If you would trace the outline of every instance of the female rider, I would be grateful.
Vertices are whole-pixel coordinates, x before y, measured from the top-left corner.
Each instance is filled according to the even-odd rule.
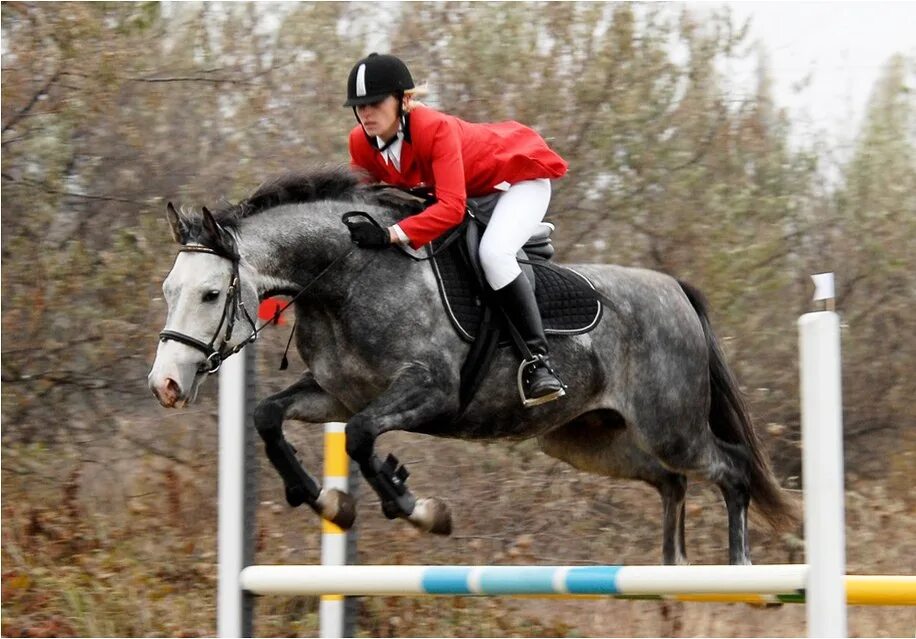
[[[362,248],[384,248],[397,243],[419,248],[462,223],[466,210],[466,198],[502,192],[480,242],[479,256],[487,282],[534,357],[525,364],[523,383],[526,407],[547,402],[565,395],[563,385],[549,365],[547,342],[533,289],[517,263],[516,253],[537,229],[547,210],[551,193],[550,179],[564,176],[568,166],[534,130],[512,121],[489,124],[470,123],[424,106],[414,99],[416,88],[407,66],[395,56],[373,53],[356,63],[348,78],[346,106],[352,107],[359,123],[349,134],[349,149],[352,165],[369,173],[377,181],[405,188],[424,186],[431,188],[437,201],[423,211],[385,229],[366,222],[349,224],[353,241]]]

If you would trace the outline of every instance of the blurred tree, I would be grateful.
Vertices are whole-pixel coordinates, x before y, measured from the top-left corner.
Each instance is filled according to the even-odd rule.
[[[210,570],[209,558],[194,557],[212,529],[215,440],[212,401],[167,422],[146,390],[145,377],[166,311],[158,290],[175,254],[163,216],[166,199],[194,206],[241,198],[263,180],[285,169],[347,162],[346,137],[355,120],[343,106],[346,76],[353,62],[372,50],[390,50],[404,57],[419,82],[429,81],[429,104],[473,121],[518,120],[535,127],[570,163],[570,173],[556,183],[552,206],[559,260],[611,262],[662,269],[701,287],[710,298],[713,321],[746,388],[757,423],[768,426],[781,476],[799,473],[796,316],[810,307],[809,273],[836,270],[844,322],[844,368],[847,435],[868,444],[847,446],[847,469],[891,473],[897,458],[903,492],[912,482],[911,443],[913,379],[916,206],[916,62],[894,57],[877,85],[850,159],[833,172],[831,139],[801,146],[772,95],[769,65],[726,9],[706,8],[701,17],[682,6],[660,3],[460,2],[372,3],[55,3],[2,3],[2,328],[3,489],[14,472],[21,526],[11,528],[5,508],[3,531],[22,530],[28,549],[41,542],[43,518],[57,511],[61,494],[73,514],[85,467],[123,501],[103,504],[127,523],[109,533],[93,516],[102,508],[86,499],[85,528],[97,528],[98,560],[121,568],[136,559],[138,579],[116,592],[82,560],[70,562],[76,585],[47,589],[84,595],[85,570],[102,590],[90,612],[112,624],[110,634],[172,634],[186,630],[186,583],[157,582],[184,602],[138,620],[157,578],[143,571],[185,559]],[[467,485],[453,497],[476,509],[484,492],[530,505],[528,517],[500,516],[519,533],[552,504],[554,522],[566,521],[580,485],[606,497],[618,534],[645,526],[652,512],[625,513],[612,502],[623,493],[553,466],[565,479],[531,492],[532,474],[518,475],[519,493],[505,480],[509,457],[526,450],[524,467],[539,462],[522,443],[511,454],[477,448],[470,471],[455,463]],[[573,528],[594,539],[573,550],[559,534],[556,553],[588,562],[609,529],[582,511]],[[270,375],[285,339],[260,341],[260,393],[279,390],[290,376]],[[129,493],[137,487],[172,500],[167,512],[181,514],[180,500],[195,528],[176,527]],[[420,457],[455,459],[467,458],[464,442],[434,442]],[[749,89],[734,85],[729,69],[757,62],[757,83]],[[35,558],[9,551],[5,535],[3,560],[30,576]],[[214,589],[202,579],[193,612],[210,623],[204,597]],[[29,614],[8,614],[4,599],[4,627],[33,628]],[[151,455],[167,470],[163,484],[151,483]],[[277,525],[296,540],[282,552],[300,553],[302,538],[284,522]],[[104,605],[121,602],[130,611],[117,618]],[[137,544],[118,556],[119,534]],[[58,605],[52,596],[35,605],[43,611]],[[423,542],[407,536],[398,542],[413,549]],[[302,454],[317,457],[320,447],[302,446]],[[645,538],[622,537],[645,551]],[[505,549],[509,538],[485,536]],[[876,441],[896,447],[881,455]],[[89,623],[82,634],[101,634]]]
[[[2,163],[4,330],[8,338],[3,354],[3,390],[4,436],[50,437],[71,426],[65,418],[98,410],[95,401],[130,388],[118,371],[140,356],[122,340],[135,337],[149,310],[149,294],[129,290],[152,256],[136,231],[150,225],[132,213],[149,199],[130,161],[141,144],[125,125],[126,98],[131,76],[141,65],[135,51],[151,39],[159,10],[155,3],[120,5],[69,4],[46,7],[34,4],[3,4],[4,56]]]
[[[208,3],[62,4],[7,3],[3,5],[3,329],[15,337],[3,351],[3,415],[17,426],[4,434],[50,437],[48,423],[118,406],[121,397],[146,395],[143,379],[163,313],[157,289],[172,257],[160,209],[167,197],[196,205],[241,197],[262,180],[282,170],[317,163],[346,161],[346,134],[354,120],[341,105],[349,66],[382,38],[409,63],[418,81],[430,81],[429,104],[477,122],[514,118],[536,127],[570,163],[569,175],[555,184],[554,204],[559,259],[645,265],[688,279],[708,292],[717,324],[758,412],[768,421],[797,424],[794,317],[807,307],[807,272],[826,269],[822,255],[854,256],[843,292],[854,313],[902,327],[900,313],[876,313],[875,282],[886,281],[889,304],[911,285],[909,246],[888,252],[885,246],[912,238],[912,96],[903,92],[909,67],[901,61],[877,94],[854,160],[845,168],[843,187],[835,198],[822,178],[819,151],[791,148],[791,124],[773,101],[765,56],[758,54],[758,86],[742,95],[731,83],[726,70],[756,55],[726,9],[707,12],[702,21],[686,9],[654,4],[420,2],[402,6],[367,3],[237,4]],[[895,398],[907,388],[886,380],[893,367],[874,362],[874,377]]]
[[[849,326],[844,338],[845,375],[851,382],[844,386],[844,399],[849,417],[846,429],[853,434],[898,427],[904,423],[912,423],[916,414],[909,400],[916,392],[916,381],[912,375],[916,354],[916,321],[911,310],[916,288],[916,122],[916,62],[897,55],[889,61],[873,92],[852,156],[843,173],[843,182],[835,197],[835,215],[825,219],[818,235],[824,253],[819,262],[838,273],[838,296]]]
[[[337,26],[355,8],[336,3],[273,6],[136,3],[3,4],[4,53],[2,171],[3,328],[8,337],[3,353],[4,436],[46,439],[90,425],[96,430],[114,422],[87,416],[116,413],[125,396],[146,396],[144,378],[162,316],[158,288],[172,256],[162,211],[167,196],[196,204],[240,197],[269,176],[299,164],[345,158],[347,122],[337,81],[359,50]]]

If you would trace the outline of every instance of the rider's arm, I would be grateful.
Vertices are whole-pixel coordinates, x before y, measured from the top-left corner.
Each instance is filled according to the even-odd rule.
[[[412,248],[419,248],[460,224],[464,217],[467,196],[460,138],[456,125],[448,118],[437,118],[428,129],[416,131],[412,142],[418,159],[429,158],[434,179],[434,194],[437,202],[420,213],[406,218],[395,225],[408,239]],[[392,228],[392,240],[397,236],[397,229]]]

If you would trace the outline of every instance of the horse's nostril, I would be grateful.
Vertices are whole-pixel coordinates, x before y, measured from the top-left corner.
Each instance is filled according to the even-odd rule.
[[[165,383],[165,387],[166,395],[173,399],[178,397],[180,394],[180,388],[178,384],[174,380],[170,378],[166,378]]]

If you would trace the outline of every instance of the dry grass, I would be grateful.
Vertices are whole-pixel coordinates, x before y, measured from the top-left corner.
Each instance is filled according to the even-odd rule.
[[[118,450],[84,447],[79,456],[33,447],[3,448],[2,634],[6,636],[206,636],[215,634],[215,464],[213,429],[185,431],[172,425],[166,442],[195,461],[185,464],[127,447]],[[660,557],[659,500],[651,488],[582,474],[537,452],[529,442],[509,446],[438,440],[394,433],[381,440],[382,450],[396,450],[412,471],[411,483],[417,494],[445,496],[454,510],[456,531],[450,539],[421,535],[404,523],[385,521],[367,487],[360,485],[359,550],[361,563],[572,564],[608,563],[655,564]],[[804,606],[791,605],[766,610],[739,605],[656,602],[539,600],[520,598],[389,598],[363,599],[359,620],[360,636],[804,636]],[[916,552],[912,446],[903,445],[889,461],[885,477],[847,476],[848,564],[850,573],[914,573]],[[285,507],[278,479],[262,461],[257,560],[263,563],[318,563],[319,523],[310,512]],[[726,559],[725,512],[717,492],[709,486],[692,486],[688,499],[688,549],[693,563],[723,563]],[[318,626],[316,597],[264,598],[258,601],[255,631],[258,636],[316,636]],[[910,636],[916,628],[914,608],[850,608],[850,633],[855,636]],[[752,543],[756,563],[799,562],[803,557],[798,534],[777,537],[754,525]],[[320,468],[320,432],[293,428],[291,435],[309,468]],[[124,425],[133,434],[148,432],[156,425],[148,417]]]

